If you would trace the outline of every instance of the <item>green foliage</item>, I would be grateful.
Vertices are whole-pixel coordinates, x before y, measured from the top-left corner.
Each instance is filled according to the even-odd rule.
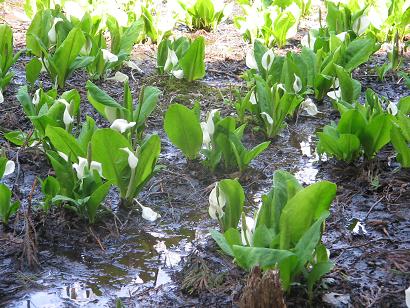
[[[255,266],[260,266],[264,269],[279,268],[282,286],[285,290],[289,290],[290,286],[302,274],[307,282],[310,294],[315,283],[334,266],[329,261],[325,246],[321,243],[321,239],[324,222],[329,215],[329,207],[336,194],[336,185],[326,181],[319,182],[303,188],[292,175],[284,171],[275,171],[274,176],[274,184],[270,192],[262,198],[263,202],[255,218],[256,222],[242,213],[241,234],[239,235],[238,227],[239,219],[236,220],[236,224],[229,225],[229,229],[223,227],[224,233],[220,233],[215,230],[211,231],[211,235],[223,251],[235,258],[236,263],[243,268],[249,270]],[[213,219],[215,203],[212,191],[210,197],[210,214]],[[236,203],[235,213],[242,210],[242,204]],[[240,186],[235,188],[238,194],[244,193]],[[219,216],[224,217],[226,211]]]
[[[11,216],[16,213],[20,206],[20,202],[16,201],[12,202],[11,197],[11,190],[5,185],[1,183],[0,184],[0,218],[3,223],[3,224],[7,225],[10,217]]]
[[[37,89],[33,97],[29,96],[27,85],[19,89],[17,97],[23,108],[23,111],[33,124],[35,130],[33,134],[32,139],[43,141],[45,136],[45,131],[48,126],[52,126],[64,128],[68,131],[72,131],[74,120],[79,112],[80,96],[77,90],[72,90],[64,92],[58,99],[57,96],[57,91],[53,89],[47,92],[42,89]]]
[[[160,139],[157,135],[153,135],[148,138],[135,150],[133,148],[128,139],[118,132],[109,128],[97,130],[94,134],[91,141],[93,157],[95,160],[101,162],[102,166],[102,172],[103,176],[119,188],[121,199],[128,204],[132,203],[133,198],[135,198],[145,185],[157,171],[156,163],[159,156],[161,146]]]
[[[13,35],[10,26],[1,23],[0,28],[0,94],[2,99],[2,93],[10,82],[14,74],[8,71],[16,62],[20,56],[23,50],[21,50],[15,54],[13,54]]]
[[[410,117],[409,119],[410,111],[410,96],[401,99],[398,104],[398,108],[397,113],[394,119],[393,118],[393,123],[390,136],[392,145],[393,145],[397,153],[397,159],[401,165],[405,168],[410,168]]]
[[[195,159],[201,152],[205,158],[204,164],[213,172],[220,163],[223,163],[225,170],[230,170],[237,167],[241,173],[247,168],[251,161],[269,146],[269,142],[262,143],[248,151],[242,143],[242,139],[245,125],[236,128],[236,120],[232,117],[221,118],[218,110],[212,110],[208,115],[206,121],[200,123],[198,115],[199,114],[198,105],[196,110],[191,110],[184,106],[179,104],[172,104],[169,108],[165,115],[164,128],[171,142],[183,151],[184,155],[189,159]]]
[[[161,42],[158,48],[157,61],[157,67],[160,73],[168,73],[172,74],[179,79],[185,78],[187,81],[191,81],[203,78],[205,75],[205,65],[204,61],[205,55],[205,41],[203,37],[198,37],[192,43],[187,37],[180,37],[178,40],[172,41],[168,39]]]
[[[340,160],[350,162],[358,158],[363,153],[367,159],[373,158],[386,144],[390,142],[390,130],[392,126],[393,116],[384,111],[380,101],[376,94],[370,90],[366,90],[366,102],[364,106],[357,102],[351,105],[345,104],[338,104],[342,113],[341,118],[338,124],[333,123],[324,127],[323,131],[318,133],[319,141],[317,147],[319,153],[325,153],[329,156],[333,156]]]
[[[298,94],[300,90],[295,93],[293,86],[288,86],[292,88],[292,90],[287,92],[286,85],[276,83],[271,85],[271,81],[268,82],[258,75],[254,76],[255,85],[243,100],[235,106],[238,112],[242,116],[246,111],[250,112],[257,120],[257,124],[261,127],[268,138],[274,138],[286,125],[285,120],[288,115],[292,115],[304,98]],[[294,74],[292,84],[297,82],[298,75]]]
[[[187,25],[194,29],[204,29],[208,31],[216,29],[217,25],[219,24],[228,17],[232,9],[231,5],[220,4],[218,0],[194,0],[193,3],[188,3],[184,1],[179,0],[178,2],[182,8],[186,11],[186,17],[185,21]]]
[[[135,124],[128,130],[128,137],[131,142],[134,136],[137,142],[141,141],[147,120],[157,105],[161,92],[157,87],[147,86],[142,88],[139,95],[138,102],[135,107],[128,82],[124,82],[123,100],[122,105],[90,81],[88,81],[86,85],[88,99],[95,109],[106,119],[112,124],[117,120],[121,119]]]
[[[267,6],[262,3],[258,5],[254,4],[243,4],[241,5],[244,15],[235,17],[234,22],[246,41],[253,43],[258,39],[262,40],[266,46],[272,47],[276,44],[280,48],[284,47],[287,39],[295,35],[301,14],[306,12],[305,1],[298,1],[291,4],[277,3]]]
[[[179,148],[188,159],[195,159],[199,154],[202,144],[203,136],[200,124],[197,116],[194,110],[192,110],[180,104],[171,104],[165,115],[164,122],[164,129],[170,140],[173,144]]]

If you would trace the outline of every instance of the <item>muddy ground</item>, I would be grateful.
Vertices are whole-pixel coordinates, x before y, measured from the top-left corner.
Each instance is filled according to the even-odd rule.
[[[162,147],[160,162],[165,168],[150,181],[139,197],[141,203],[150,206],[163,216],[153,224],[142,219],[138,208],[120,209],[117,191],[113,190],[106,199],[106,206],[114,211],[115,216],[107,214],[99,223],[91,227],[68,212],[55,208],[45,215],[38,207],[41,196],[35,177],[45,178],[51,169],[42,153],[27,148],[19,150],[0,137],[0,145],[7,150],[8,157],[17,160],[20,171],[5,179],[24,206],[12,223],[10,229],[0,228],[0,307],[112,307],[119,297],[125,306],[162,307],[235,307],[247,278],[246,273],[236,267],[229,258],[222,254],[208,234],[209,228],[216,228],[216,223],[207,217],[208,195],[215,181],[239,174],[210,173],[198,162],[187,162],[180,152],[169,142],[162,128],[162,117],[171,101],[191,106],[196,100],[200,101],[203,113],[212,108],[220,108],[225,115],[235,112],[230,104],[234,97],[234,90],[245,86],[239,77],[246,68],[243,57],[248,47],[229,19],[215,33],[197,32],[188,35],[204,35],[207,42],[206,58],[207,74],[204,80],[188,84],[165,76],[158,76],[155,70],[155,46],[148,44],[136,45],[134,57],[144,73],[121,70],[130,76],[130,83],[135,99],[143,85],[155,85],[163,91],[160,104],[148,122],[146,134],[158,133],[161,137]],[[273,172],[282,169],[292,172],[306,185],[324,179],[335,182],[338,186],[337,197],[331,208],[332,214],[327,223],[324,239],[336,267],[316,287],[313,300],[309,304],[304,286],[295,286],[285,299],[288,306],[379,307],[405,307],[404,291],[410,284],[410,171],[398,168],[392,147],[387,147],[370,163],[361,161],[348,165],[332,160],[320,161],[315,153],[316,131],[339,116],[331,107],[329,100],[318,106],[321,113],[314,118],[302,113],[295,119],[289,121],[288,126],[239,179],[247,195],[246,212],[252,212],[260,201],[260,196],[270,190]],[[2,132],[18,129],[28,132],[32,129],[15,96],[19,87],[25,84],[25,65],[30,58],[24,55],[14,67],[15,77],[5,92],[5,103],[0,106],[0,128]],[[409,89],[392,74],[382,84],[378,81],[373,68],[386,61],[386,52],[380,51],[370,61],[354,72],[354,77],[362,82],[362,91],[368,87],[396,102],[402,97],[410,94]],[[91,114],[100,126],[108,126],[87,101],[84,86],[88,75],[80,70],[70,78],[65,90],[76,88],[82,96],[82,117]],[[24,48],[24,32],[28,24],[11,13],[16,5],[10,5],[2,16],[14,28],[16,48]],[[37,260],[30,259],[27,250],[35,237],[26,231],[27,207],[31,207],[31,219],[38,245]],[[117,100],[122,98],[122,87],[114,81],[95,82]],[[245,144],[249,147],[264,141],[264,136],[247,127]],[[302,22],[302,32],[317,25],[317,14]],[[301,34],[287,45],[285,50],[297,50]],[[351,229],[358,220],[365,227],[356,234]],[[40,80],[47,89],[52,86],[45,74]],[[27,261],[40,264],[34,270],[27,267]],[[409,70],[409,58],[405,57],[404,68]]]

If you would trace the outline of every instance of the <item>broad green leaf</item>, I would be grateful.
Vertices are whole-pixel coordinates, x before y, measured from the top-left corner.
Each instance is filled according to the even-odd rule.
[[[385,145],[390,142],[390,131],[392,123],[391,116],[387,114],[379,114],[371,119],[365,128],[360,137],[361,142],[363,146],[365,154],[367,158],[371,158]]]
[[[34,84],[35,82],[38,78],[40,74],[42,68],[42,64],[40,60],[37,58],[33,58],[27,63],[26,68],[26,80],[30,83]]]
[[[294,176],[285,171],[279,170],[274,172],[273,179],[273,183],[272,187],[270,191],[267,195],[262,196],[262,205],[259,211],[258,218],[256,225],[264,225],[268,228],[273,228],[277,234],[279,231],[279,221],[281,213],[283,208],[286,204],[288,200],[292,198],[302,187]]]
[[[195,114],[195,112],[180,104],[171,104],[169,107],[165,115],[164,126],[165,131],[172,143],[180,149],[188,159],[195,159],[198,155],[202,145],[202,138],[203,138],[201,126]]]
[[[127,154],[120,148],[128,148],[129,144],[128,140],[123,135],[118,132],[108,128],[100,129],[95,132],[91,140],[92,150],[92,159],[102,164],[103,176],[119,187],[121,191],[126,191],[128,183],[128,179],[124,178],[124,170],[129,170],[127,158]]]
[[[86,157],[86,153],[80,146],[77,142],[75,138],[65,130],[59,127],[47,126],[45,131],[47,136],[50,140],[52,144],[57,150],[66,154],[67,155],[73,155],[76,157]]]
[[[97,210],[106,197],[108,193],[111,186],[111,182],[107,181],[96,189],[91,195],[86,204],[86,208],[88,216],[89,222],[94,224],[97,211]]]
[[[287,203],[283,209],[280,219],[280,249],[288,249],[294,246],[298,242],[305,232],[309,229],[313,222],[317,220],[324,212],[328,210],[336,194],[336,184],[326,181],[322,181],[313,184],[297,192]]]
[[[259,266],[263,268],[272,268],[279,263],[285,259],[294,255],[291,251],[287,250],[272,249],[268,248],[252,247],[246,247],[235,245],[233,245],[232,249],[235,257],[235,261],[239,264],[238,265],[247,270],[249,270],[256,266]]]
[[[222,217],[224,229],[227,230],[230,228],[236,229],[240,220],[245,198],[244,192],[242,187],[237,180],[225,179],[218,183],[220,191],[222,191],[224,195],[226,200],[226,204],[224,208],[224,216]]]

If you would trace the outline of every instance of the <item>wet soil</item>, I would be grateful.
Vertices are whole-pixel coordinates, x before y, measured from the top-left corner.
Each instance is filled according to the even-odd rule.
[[[19,149],[0,138],[0,145],[7,150],[8,157],[17,160],[20,171],[4,180],[22,202],[22,209],[12,221],[10,228],[0,227],[0,307],[113,307],[119,298],[125,306],[162,307],[236,307],[248,275],[235,266],[231,259],[223,255],[209,236],[209,229],[216,228],[215,222],[210,220],[207,213],[208,196],[214,182],[221,179],[239,177],[237,173],[227,174],[220,170],[211,175],[199,162],[188,162],[168,140],[162,128],[162,116],[171,102],[178,102],[191,106],[196,101],[200,101],[203,115],[212,108],[220,108],[224,115],[235,112],[228,102],[234,99],[234,90],[246,87],[239,77],[246,68],[243,56],[249,47],[229,20],[220,26],[216,32],[183,33],[193,36],[204,35],[207,42],[206,58],[207,74],[203,81],[188,83],[157,75],[155,68],[155,46],[141,43],[135,47],[133,57],[144,73],[122,69],[130,78],[130,84],[135,99],[143,85],[155,85],[162,90],[161,102],[147,124],[146,134],[158,133],[161,137],[162,147],[159,163],[165,167],[150,181],[139,197],[140,203],[150,206],[163,217],[152,224],[142,219],[138,208],[121,208],[116,190],[111,191],[104,205],[116,215],[108,214],[92,227],[68,212],[55,208],[46,214],[39,209],[41,193],[35,177],[44,178],[50,171],[50,166],[42,153],[31,149]],[[392,148],[387,147],[371,162],[359,161],[349,165],[332,160],[320,161],[315,151],[316,131],[339,116],[326,99],[319,107],[320,113],[315,118],[302,113],[289,121],[288,126],[239,178],[247,195],[246,212],[256,209],[262,195],[271,189],[273,171],[283,169],[291,172],[306,185],[324,179],[335,182],[338,186],[337,196],[332,206],[323,239],[336,267],[319,283],[309,304],[304,285],[296,286],[286,296],[287,306],[380,307],[405,307],[404,291],[410,284],[410,171],[398,168]],[[5,102],[0,108],[0,126],[3,131],[19,129],[29,132],[32,128],[15,96],[19,87],[25,84],[25,64],[31,59],[24,55],[13,68],[15,76],[4,94]],[[396,102],[402,97],[410,94],[409,90],[395,75],[389,75],[382,84],[375,76],[374,68],[386,60],[386,52],[380,51],[366,64],[354,72],[354,78],[361,80],[363,91],[368,87]],[[70,78],[65,90],[76,88],[82,96],[81,116],[91,115],[101,128],[109,125],[93,109],[87,100],[84,86],[88,75],[80,70]],[[38,242],[38,268],[27,268],[27,259],[22,252],[28,241],[25,226],[29,206]],[[24,32],[28,24],[12,14],[11,5],[4,18],[14,28],[16,48],[24,48]],[[123,87],[114,81],[97,81],[98,85],[116,99],[121,100]],[[249,148],[263,141],[264,136],[248,127],[246,131],[246,144]],[[313,14],[302,23],[303,32],[317,24],[317,15]],[[285,50],[297,50],[301,36],[289,43]],[[44,87],[52,87],[46,75],[40,78]],[[404,69],[409,69],[409,60],[407,56]]]

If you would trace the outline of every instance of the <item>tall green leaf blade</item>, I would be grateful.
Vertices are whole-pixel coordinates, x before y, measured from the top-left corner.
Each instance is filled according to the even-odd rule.
[[[205,57],[205,41],[203,37],[199,37],[194,41],[193,41],[191,45],[183,57],[178,61],[184,73],[184,77],[189,81],[191,81],[203,78],[205,75],[205,65],[204,61]]]

